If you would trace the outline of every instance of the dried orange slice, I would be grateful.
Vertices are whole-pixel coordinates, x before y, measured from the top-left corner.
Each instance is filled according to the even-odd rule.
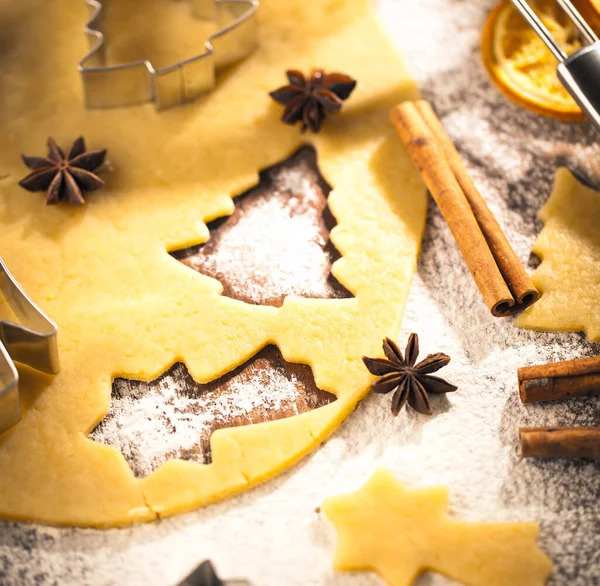
[[[504,0],[489,14],[482,36],[482,55],[484,64],[493,81],[506,96],[523,107],[540,114],[567,121],[582,121],[587,119],[560,82],[556,73],[557,61],[541,40],[512,5],[510,0]],[[580,48],[581,44],[576,28],[554,0],[529,0],[530,5],[566,53],[571,54]],[[587,8],[594,10],[590,3]],[[599,7],[600,0],[596,0]]]

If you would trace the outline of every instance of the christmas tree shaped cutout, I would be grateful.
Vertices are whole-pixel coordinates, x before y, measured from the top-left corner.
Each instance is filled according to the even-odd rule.
[[[259,185],[235,198],[235,209],[231,215],[220,218],[208,224],[210,239],[202,245],[174,252],[175,258],[197,271],[222,282],[224,296],[257,305],[281,306],[286,296],[310,298],[348,298],[353,296],[331,273],[331,266],[341,255],[329,238],[330,230],[337,224],[327,205],[327,196],[332,189],[318,170],[316,150],[310,146],[303,146],[285,161],[261,172]]]
[[[326,405],[336,400],[336,396],[317,387],[311,368],[307,365],[285,361],[276,345],[268,345],[238,367],[212,381],[202,383],[195,381],[183,363],[177,363],[153,381],[118,378],[113,381],[113,386],[110,411],[89,436],[95,441],[113,446],[121,451],[136,477],[145,477],[167,461],[176,458],[208,465],[212,460],[210,441],[213,432],[219,429],[272,421],[301,414]]]

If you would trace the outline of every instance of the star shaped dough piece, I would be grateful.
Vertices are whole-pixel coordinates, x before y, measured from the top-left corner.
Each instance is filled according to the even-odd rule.
[[[378,469],[362,488],[354,493],[327,498],[321,508],[333,524],[338,534],[338,543],[334,565],[337,570],[375,571],[391,586],[410,586],[420,574],[428,571],[437,572],[467,586],[543,586],[552,572],[552,562],[536,545],[539,529],[537,523],[483,523],[459,521],[448,517],[448,489],[444,487],[417,489],[405,487],[387,469]]]

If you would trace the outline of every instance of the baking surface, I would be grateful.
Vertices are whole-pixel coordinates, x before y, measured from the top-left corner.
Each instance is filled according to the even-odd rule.
[[[16,278],[59,325],[61,372],[50,380],[23,370],[24,419],[0,441],[0,518],[92,527],[114,527],[193,510],[265,481],[318,447],[369,392],[371,377],[360,358],[377,353],[384,335],[398,336],[427,216],[427,192],[389,121],[389,110],[402,100],[414,99],[419,92],[390,41],[386,40],[368,0],[325,0],[308,4],[303,0],[261,0],[261,46],[197,103],[159,113],[149,104],[133,108],[86,110],[81,97],[81,82],[75,64],[87,45],[80,29],[88,13],[84,2],[69,0],[68,10],[53,2],[0,0],[0,23],[20,23],[14,49],[1,53],[0,84],[12,90],[0,93],[0,126],[10,139],[0,151],[1,183],[0,250]],[[328,120],[328,131],[311,137],[322,175],[333,188],[326,200],[338,224],[330,238],[344,258],[330,267],[333,275],[356,296],[348,299],[287,298],[281,308],[253,305],[222,295],[219,281],[194,271],[167,253],[202,243],[208,235],[206,223],[233,212],[232,197],[257,184],[259,171],[278,163],[305,144],[308,137],[280,122],[281,110],[267,92],[281,85],[290,62],[307,72],[317,62],[330,71],[351,70],[361,81],[342,117]],[[142,479],[136,479],[119,450],[85,437],[109,412],[113,378],[155,379],[177,360],[182,360],[195,380],[209,383],[240,365],[268,344],[276,344],[285,360],[311,365],[316,386],[339,397],[326,407],[255,425],[221,428],[211,436],[211,465],[173,458]],[[90,198],[86,207],[44,207],[38,197],[25,197],[17,182],[23,167],[17,153],[34,152],[56,128],[65,136],[91,136],[110,151],[113,171],[99,198]],[[30,38],[53,46],[44,59],[31,60]],[[194,35],[194,22],[179,33],[187,38]],[[172,0],[153,0],[168,13]],[[298,240],[296,217],[289,235]],[[261,241],[279,220],[260,233]],[[37,85],[52,89],[40,95]],[[236,225],[238,236],[246,221]],[[62,33],[53,44],[55,29]]]
[[[419,333],[422,353],[444,351],[453,357],[443,376],[460,388],[449,397],[433,398],[434,417],[428,418],[410,411],[392,419],[388,397],[369,396],[324,446],[290,471],[248,493],[197,512],[130,529],[104,531],[48,528],[34,525],[0,524],[0,582],[3,586],[43,584],[77,585],[142,584],[153,586],[173,584],[204,558],[212,558],[222,577],[245,576],[256,586],[297,585],[375,585],[383,582],[371,574],[333,574],[334,530],[314,510],[326,496],[354,490],[366,481],[377,465],[387,465],[403,483],[419,486],[446,484],[451,490],[451,512],[462,519],[494,521],[537,520],[541,525],[540,545],[557,565],[550,585],[588,586],[597,583],[600,566],[600,521],[597,504],[600,487],[600,465],[576,461],[538,462],[519,459],[516,432],[520,425],[599,425],[598,398],[523,407],[518,400],[515,369],[519,366],[600,353],[600,345],[590,345],[581,334],[545,334],[516,329],[512,319],[496,320],[489,315],[439,212],[431,208],[422,253],[403,324],[402,346],[411,330]],[[494,5],[494,0],[379,0],[378,7],[397,45],[405,55],[426,99],[431,100],[519,256],[526,262],[540,225],[535,215],[550,193],[559,152],[555,145],[577,143],[584,154],[599,136],[585,125],[569,125],[540,118],[508,102],[489,82],[479,59],[479,34],[487,11]],[[439,576],[424,576],[418,586],[440,586],[451,582]]]

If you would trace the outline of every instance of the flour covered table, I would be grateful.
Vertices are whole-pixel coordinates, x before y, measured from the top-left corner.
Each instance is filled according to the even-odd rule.
[[[102,586],[117,583],[160,585],[174,584],[203,559],[211,559],[222,576],[243,576],[258,586],[382,584],[373,574],[335,574],[331,568],[335,543],[333,530],[322,514],[315,511],[325,497],[358,489],[379,465],[386,465],[405,485],[420,486],[446,485],[451,489],[450,513],[467,521],[539,521],[541,528],[539,544],[556,565],[550,586],[589,586],[600,572],[597,554],[600,545],[597,497],[600,490],[599,465],[575,460],[540,461],[520,459],[517,427],[531,425],[599,425],[600,410],[595,399],[523,406],[517,397],[517,367],[600,353],[600,347],[577,333],[542,333],[517,328],[513,319],[492,319],[437,208],[430,204],[418,268],[412,283],[399,339],[402,343],[412,331],[418,332],[423,353],[441,351],[453,356],[443,375],[460,388],[447,399],[436,400],[433,418],[424,418],[413,411],[404,411],[396,418],[390,417],[388,401],[370,394],[322,446],[289,471],[250,492],[190,513],[131,528],[97,530],[2,522],[0,529],[0,583],[10,585],[53,584]],[[481,28],[493,1],[427,0],[379,0],[375,5],[393,41],[403,55],[423,97],[432,102],[473,177],[523,263],[532,270],[539,261],[529,253],[542,226],[536,215],[551,193],[555,170],[564,162],[564,145],[577,145],[579,151],[593,155],[598,135],[587,125],[569,125],[533,115],[506,100],[490,83],[479,58]],[[417,584],[440,586],[451,583],[437,574],[421,578]]]

